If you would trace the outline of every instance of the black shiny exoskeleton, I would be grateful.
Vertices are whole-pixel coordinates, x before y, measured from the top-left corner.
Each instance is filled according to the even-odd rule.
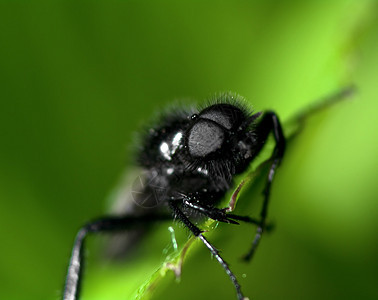
[[[138,195],[143,198],[143,203],[154,201],[153,209],[144,209],[140,207],[132,215],[125,213],[125,216],[101,218],[84,226],[77,235],[73,249],[67,275],[63,300],[77,300],[79,296],[83,258],[83,242],[88,233],[103,232],[111,232],[132,229],[141,224],[163,220],[173,217],[182,222],[192,233],[202,241],[225,270],[234,285],[239,300],[244,298],[238,281],[216,249],[205,237],[197,225],[198,215],[234,225],[239,221],[257,224],[257,231],[250,250],[245,258],[249,260],[256,249],[264,229],[271,185],[276,170],[282,159],[285,148],[285,140],[279,120],[274,112],[256,113],[252,114],[242,103],[230,95],[223,95],[212,104],[199,111],[174,111],[163,116],[158,126],[149,129],[142,140],[137,162],[145,171],[145,184],[143,189]],[[266,183],[263,206],[259,221],[245,216],[231,214],[231,208],[218,208],[217,206],[228,190],[233,187],[233,177],[245,171],[251,162],[261,151],[270,133],[274,136],[276,144],[269,162],[270,169]]]

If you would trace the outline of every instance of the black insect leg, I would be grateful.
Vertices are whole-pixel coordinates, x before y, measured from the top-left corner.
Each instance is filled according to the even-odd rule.
[[[271,157],[269,161],[272,162],[271,163],[265,187],[263,192],[264,198],[262,209],[260,215],[261,219],[257,228],[257,231],[250,250],[244,257],[245,260],[249,261],[252,257],[254,253],[257,248],[262,235],[265,228],[265,224],[266,220],[269,201],[272,182],[276,171],[283,157],[285,149],[285,138],[279,120],[277,116],[274,112],[266,112],[256,128],[257,144],[259,145],[258,152],[261,150],[267,139],[270,132],[272,132],[274,136],[276,144]]]
[[[237,280],[236,276],[232,272],[227,264],[220,255],[217,249],[202,235],[202,231],[190,221],[187,217],[178,206],[178,202],[173,200],[169,202],[169,204],[174,213],[176,218],[182,222],[192,233],[202,241],[221,265],[224,269],[227,274],[230,278],[236,290],[237,294],[238,300],[243,300],[245,299],[241,291],[241,287]]]
[[[126,230],[136,225],[140,225],[152,222],[172,219],[172,216],[145,215],[147,216],[134,217],[130,216],[120,217],[105,217],[89,223],[82,227],[79,231],[76,237],[72,251],[64,289],[63,300],[75,300],[79,299],[84,261],[84,256],[83,254],[85,238],[89,233],[112,232]]]
[[[233,214],[227,213],[228,208],[220,209],[215,207],[209,206],[204,205],[199,203],[195,203],[189,200],[184,200],[183,204],[187,207],[191,207],[190,208],[199,212],[205,216],[214,220],[226,223],[233,224],[240,224],[237,222],[233,220],[236,220],[257,225],[259,224],[259,221],[250,217],[246,216],[241,216]]]

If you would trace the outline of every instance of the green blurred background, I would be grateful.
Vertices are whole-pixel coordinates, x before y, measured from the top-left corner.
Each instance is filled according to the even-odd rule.
[[[239,259],[249,245],[253,232],[249,226],[231,227],[221,225],[208,236],[222,251],[240,280],[245,294],[252,299],[378,299],[378,207],[377,203],[378,147],[378,8],[376,1],[360,0],[334,1],[32,1],[0,1],[0,204],[0,299],[59,299],[74,236],[80,225],[107,210],[106,198],[131,160],[129,154],[134,132],[161,107],[175,99],[188,98],[203,100],[219,91],[234,91],[246,97],[257,110],[274,109],[283,121],[312,102],[352,82],[358,86],[359,92],[353,101],[347,101],[309,119],[305,131],[288,145],[287,154],[274,184],[269,216],[276,226],[274,232],[264,237],[255,259],[248,265],[241,264]],[[82,299],[128,299],[165,258],[161,250],[170,243],[167,225],[161,225],[160,232],[150,235],[135,260],[113,265],[90,259]],[[152,299],[236,299],[232,284],[205,248],[199,245],[185,262],[181,282],[177,284],[169,273],[153,295]],[[243,213],[257,215],[261,191],[256,189],[242,195],[240,202],[257,202]],[[88,254],[96,252],[94,245],[90,243]]]

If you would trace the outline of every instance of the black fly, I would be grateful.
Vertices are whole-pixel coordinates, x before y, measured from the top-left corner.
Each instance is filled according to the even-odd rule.
[[[79,300],[82,273],[84,240],[89,233],[116,232],[132,229],[139,225],[169,219],[175,218],[184,224],[194,236],[200,239],[225,270],[235,288],[238,300],[245,299],[236,277],[216,249],[203,235],[203,231],[195,225],[199,216],[231,224],[238,224],[238,221],[257,224],[257,232],[245,259],[249,261],[258,245],[266,224],[267,211],[271,186],[275,172],[283,157],[285,149],[285,138],[277,115],[273,111],[251,113],[241,101],[230,95],[223,95],[212,104],[198,111],[175,111],[164,116],[157,127],[149,129],[142,141],[137,162],[144,169],[147,183],[139,195],[143,200],[144,205],[148,206],[148,202],[153,201],[154,210],[139,209],[137,213],[116,217],[104,217],[89,223],[82,227],[76,237],[66,279],[63,300]],[[269,162],[269,171],[264,191],[264,200],[259,220],[237,215],[231,213],[233,204],[226,208],[217,207],[228,190],[232,188],[234,176],[245,171],[262,149],[271,132],[275,140],[275,146]]]

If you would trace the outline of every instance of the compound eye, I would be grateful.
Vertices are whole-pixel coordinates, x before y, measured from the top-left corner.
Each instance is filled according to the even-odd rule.
[[[190,155],[194,157],[204,157],[210,154],[215,152],[221,148],[224,142],[225,138],[225,134],[223,129],[215,123],[204,119],[200,119],[197,123],[196,122],[190,130],[188,136],[188,147]]]
[[[200,113],[200,117],[202,118],[211,120],[221,125],[229,130],[239,125],[243,121],[245,117],[242,111],[238,108],[232,105],[228,104],[217,104],[207,108]]]

